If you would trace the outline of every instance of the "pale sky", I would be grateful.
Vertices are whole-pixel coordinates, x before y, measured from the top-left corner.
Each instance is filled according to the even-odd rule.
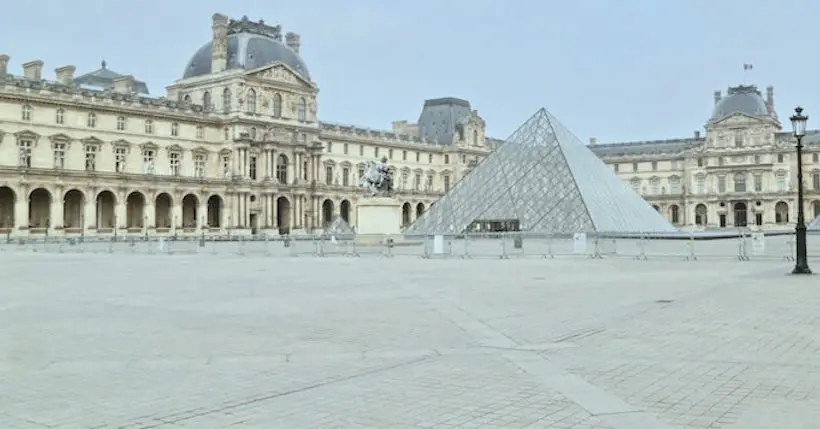
[[[467,99],[486,121],[491,136],[503,139],[540,107],[545,107],[584,141],[593,136],[604,142],[689,137],[706,123],[713,105],[713,91],[745,82],[775,88],[775,106],[786,130],[792,129],[787,119],[796,105],[801,103],[812,120],[820,118],[820,81],[815,63],[817,40],[810,26],[820,9],[817,1],[789,0],[771,3],[758,0],[588,0],[566,1],[544,0],[410,0],[303,0],[163,1],[41,0],[33,4],[14,2],[4,5],[4,16],[26,19],[5,19],[0,29],[1,51],[11,56],[10,72],[20,74],[22,62],[43,59],[47,78],[54,78],[53,68],[73,63],[78,75],[98,68],[103,57],[111,69],[147,82],[153,95],[164,95],[164,87],[180,77],[190,56],[211,38],[211,15],[216,12],[279,25],[302,36],[302,55],[320,90],[319,119],[387,130],[394,119],[417,120],[424,99],[451,96]],[[755,68],[744,77],[743,63],[751,63]]]

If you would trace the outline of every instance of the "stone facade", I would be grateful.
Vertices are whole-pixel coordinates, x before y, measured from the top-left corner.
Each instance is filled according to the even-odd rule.
[[[0,232],[11,235],[204,234],[299,233],[321,229],[338,215],[355,226],[355,206],[363,195],[358,183],[366,161],[384,156],[395,169],[396,196],[403,204],[402,223],[409,224],[499,142],[484,136],[484,122],[464,99],[427,100],[421,117],[444,110],[458,112],[455,122],[421,120],[416,124],[398,121],[389,132],[319,121],[318,85],[310,79],[298,54],[301,44],[299,36],[288,32],[283,43],[279,27],[217,15],[213,19],[214,40],[192,57],[186,77],[167,87],[166,97],[149,97],[146,85],[131,76],[112,72],[104,62],[101,69],[75,78],[73,65],[56,68],[57,81],[42,80],[43,61],[27,61],[20,76],[8,73],[9,56],[0,56]],[[207,55],[207,72],[195,61]],[[246,61],[237,61],[234,49],[241,49]]]
[[[704,135],[697,130],[692,138],[655,141],[600,144],[590,138],[590,148],[622,178],[681,230],[696,230],[731,228],[747,228],[759,230],[792,228],[796,220],[797,184],[795,139],[789,122],[783,129],[774,108],[774,89],[768,86],[765,97],[753,86],[730,87],[726,95],[714,93],[714,112],[706,124]],[[803,143],[806,147],[803,160],[806,219],[820,215],[820,131],[808,131]]]

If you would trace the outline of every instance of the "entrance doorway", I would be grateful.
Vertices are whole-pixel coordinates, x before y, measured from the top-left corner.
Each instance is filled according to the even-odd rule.
[[[251,235],[256,235],[258,231],[258,214],[256,213],[251,213],[250,216]]]
[[[747,227],[747,205],[742,202],[738,202],[734,204],[734,225],[737,227]]]
[[[757,226],[762,226],[763,224],[763,214],[758,212],[759,213],[755,213],[755,222]]]
[[[726,221],[726,214],[720,214],[719,217],[719,224],[721,228],[727,227],[726,226],[727,222]]]

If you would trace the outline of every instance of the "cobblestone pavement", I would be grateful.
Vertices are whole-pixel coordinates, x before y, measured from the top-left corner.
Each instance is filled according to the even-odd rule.
[[[408,258],[321,258],[207,257],[203,255],[50,254],[4,252],[0,304],[0,427],[14,429],[41,428],[327,428],[550,428],[595,429],[739,428],[808,428],[820,419],[820,277],[789,277],[789,262],[584,260],[427,260]]]

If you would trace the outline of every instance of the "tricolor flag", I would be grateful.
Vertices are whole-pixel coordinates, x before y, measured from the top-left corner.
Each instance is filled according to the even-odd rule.
[[[744,64],[743,67],[744,71],[751,70],[753,69],[753,65],[751,64]]]

